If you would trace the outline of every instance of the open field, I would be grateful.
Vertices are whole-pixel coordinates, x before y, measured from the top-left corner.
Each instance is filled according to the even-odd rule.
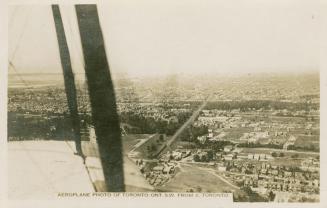
[[[159,134],[153,134],[155,135],[150,135],[143,138],[143,139],[147,139],[143,144],[134,149],[134,151],[139,153],[139,157],[146,158],[152,158],[158,154],[164,147],[165,146],[167,141],[171,139],[171,137],[167,137],[163,135],[161,140]],[[133,134],[134,138],[136,134]]]
[[[243,136],[244,133],[247,133],[253,131],[253,128],[249,127],[241,127],[237,128],[225,129],[222,131],[225,132],[226,135],[223,138],[229,141],[233,141],[238,142],[240,137]]]
[[[192,190],[196,192],[214,192],[218,193],[225,192],[233,192],[238,189],[233,187],[224,181],[219,177],[212,172],[206,171],[196,166],[190,165],[181,164],[180,168],[180,172],[177,173],[174,178],[173,178],[165,185],[156,189],[159,191],[174,192],[184,192]]]
[[[295,146],[302,147],[313,147],[317,149],[319,149],[319,135],[309,135],[311,136],[304,135],[300,135],[302,136],[298,136],[296,142],[295,141]]]
[[[123,148],[124,153],[127,153],[132,150],[135,145],[142,139],[145,139],[152,135],[150,134],[130,134],[122,136],[122,140]]]

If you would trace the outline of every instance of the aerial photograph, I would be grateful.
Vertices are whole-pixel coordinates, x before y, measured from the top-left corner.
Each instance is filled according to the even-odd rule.
[[[12,5],[9,10],[8,110],[8,184],[9,199],[25,199],[54,198],[60,193],[95,192],[122,192],[225,193],[231,193],[233,202],[320,202],[320,79],[317,34],[316,5],[305,1],[297,7],[281,2],[266,4],[245,3],[241,5],[233,5],[227,1],[219,1],[198,7],[193,3],[167,1],[158,8],[155,3],[145,0],[140,3],[145,7],[139,12],[140,5],[112,1],[109,5]],[[259,5],[262,10],[254,13]]]

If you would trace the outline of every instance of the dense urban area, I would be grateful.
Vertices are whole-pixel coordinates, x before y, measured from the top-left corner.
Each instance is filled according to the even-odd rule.
[[[156,191],[171,192],[232,192],[234,201],[269,202],[318,202],[320,190],[320,151],[319,74],[313,72],[307,73],[222,75],[194,75],[178,74],[159,77],[130,77],[125,74],[115,76],[114,82],[125,157],[132,161],[137,170]],[[32,75],[26,75],[23,82],[15,75],[9,75],[8,106],[8,141],[35,140],[72,140],[73,136],[69,118],[65,91],[61,75],[46,73],[42,79],[34,80]],[[77,83],[78,104],[81,121],[82,140],[89,141],[93,131],[90,103],[88,99],[87,84],[81,78]]]

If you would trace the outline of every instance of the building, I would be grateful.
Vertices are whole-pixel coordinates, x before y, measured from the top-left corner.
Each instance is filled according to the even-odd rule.
[[[233,150],[233,146],[232,145],[228,145],[224,147],[224,152],[231,152]]]

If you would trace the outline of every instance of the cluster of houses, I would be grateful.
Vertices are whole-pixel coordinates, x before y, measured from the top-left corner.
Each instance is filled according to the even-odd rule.
[[[166,161],[174,160],[179,161],[185,158],[187,162],[206,162],[229,161],[237,161],[244,160],[261,161],[261,162],[274,160],[274,158],[271,154],[243,153],[241,148],[236,147],[232,145],[226,145],[221,151],[214,153],[214,151],[210,149],[198,149],[194,150],[188,149],[177,149],[173,151],[169,151],[161,157],[161,160]],[[197,160],[194,158],[198,158]]]
[[[319,179],[319,167],[320,163],[318,159],[308,158],[302,161],[300,166],[296,167],[283,165],[273,165],[274,158],[271,154],[257,153],[243,153],[241,148],[231,145],[226,145],[222,151],[213,154],[211,160],[208,160],[210,149],[198,149],[193,151],[187,150],[179,150],[171,152],[171,158],[178,160],[187,157],[186,162],[211,162],[207,165],[215,164],[212,166],[232,182],[242,187],[250,186],[252,190],[261,194],[266,194],[271,191],[276,192],[290,192],[294,193],[298,192],[311,194],[315,194],[319,193],[319,188],[320,184]],[[195,155],[197,155],[198,161],[195,160]]]
[[[203,110],[194,125],[197,126],[202,126],[204,125],[208,127],[208,134],[197,137],[198,141],[203,144],[207,141],[232,141],[236,143],[254,143],[266,145],[270,144],[274,145],[278,145],[282,148],[287,149],[290,145],[294,145],[297,139],[297,135],[305,134],[312,135],[312,130],[320,128],[313,122],[306,121],[302,123],[291,121],[286,124],[281,120],[272,120],[268,122],[263,119],[269,115],[273,115],[273,111],[267,111],[261,114],[256,111],[244,113],[234,110],[230,111],[218,110]],[[254,119],[249,119],[249,114],[253,115]],[[234,128],[238,134],[234,132],[230,134]]]
[[[269,133],[268,131],[260,132],[255,131],[255,132],[244,133],[243,136],[240,137],[240,142],[256,143],[260,140],[258,139],[264,139],[269,137]]]
[[[176,168],[176,163],[168,162],[161,162],[157,163],[156,162],[154,166],[148,164],[142,160],[136,160],[136,164],[139,168],[141,173],[143,174],[145,178],[149,183],[151,185],[156,186],[160,186],[168,182],[170,178],[174,175]]]
[[[217,170],[227,177],[229,180],[242,187],[251,187],[252,190],[261,194],[266,194],[272,191],[299,192],[304,192],[308,193],[315,194],[319,193],[320,182],[319,181],[319,171],[311,169],[312,170],[305,170],[305,171],[300,168],[294,168],[286,166],[282,166],[272,165],[267,162],[258,163],[233,161],[226,161],[217,164]],[[306,164],[313,160],[310,164],[317,163],[315,159],[309,159],[302,163]]]
[[[191,150],[187,149],[175,149],[177,150],[169,151],[164,155],[160,158],[160,160],[165,161],[175,160],[178,161],[191,155]]]
[[[249,177],[245,178],[243,182],[243,186],[247,186],[251,187],[252,190],[257,192],[261,194],[265,194],[269,192],[270,191],[278,192],[280,191],[284,192],[288,192],[318,194],[319,192],[319,188],[320,184],[318,179],[308,180],[306,180],[302,178],[288,177],[284,178],[266,177],[258,176],[260,177]]]
[[[320,167],[320,163],[318,159],[311,158],[307,158],[307,159],[302,161],[301,164],[300,169],[304,171],[311,171],[309,172],[319,171]]]
[[[296,141],[297,138],[295,136],[291,135],[288,140],[284,143],[283,148],[285,150],[287,150],[290,145],[294,145]]]
[[[269,154],[248,154],[247,157],[247,159],[261,161],[266,161],[273,160],[273,157]]]
[[[67,105],[65,92],[63,88],[56,87],[52,87],[51,89],[44,90],[44,89],[29,91],[31,90],[23,91],[16,91],[16,94],[9,94],[8,112],[30,112],[44,114],[50,113],[57,114],[62,114],[68,110]],[[51,95],[55,93],[55,96]]]
[[[242,149],[236,147],[231,145],[228,145],[224,147],[223,151],[215,153],[213,159],[209,165],[213,162],[215,168],[232,182],[240,186],[247,186],[252,188],[252,190],[261,194],[266,194],[271,191],[275,192],[279,191],[292,192],[298,192],[314,194],[319,193],[319,188],[320,184],[319,179],[319,159],[309,158],[302,161],[301,166],[297,167],[278,165],[272,165],[271,161],[275,158],[270,154],[264,154],[242,153]],[[208,150],[197,150],[192,153],[193,155],[198,155],[201,163],[207,161],[200,158],[208,157]]]

